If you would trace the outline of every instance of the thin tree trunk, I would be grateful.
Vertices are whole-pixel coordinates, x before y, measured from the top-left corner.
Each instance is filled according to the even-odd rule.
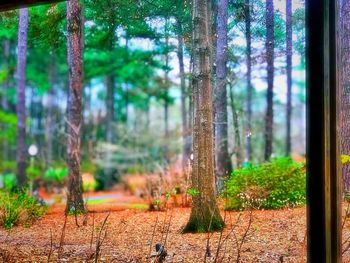
[[[180,81],[181,93],[181,104],[182,126],[182,138],[183,142],[182,149],[182,169],[184,173],[188,164],[190,153],[190,148],[191,148],[188,142],[188,135],[189,137],[188,130],[187,110],[186,103],[186,99],[187,95],[185,79],[184,63],[183,54],[183,33],[181,21],[177,20],[178,45],[178,49],[177,53],[179,64]]]
[[[53,156],[53,141],[54,125],[55,125],[53,116],[54,114],[54,103],[53,103],[55,95],[54,87],[56,82],[56,61],[54,57],[52,57],[51,64],[50,62],[48,75],[51,86],[51,87],[48,92],[47,106],[46,131],[47,159],[47,166],[50,167],[52,166]]]
[[[247,75],[247,89],[246,112],[247,116],[246,139],[246,157],[247,161],[252,161],[252,147],[251,143],[252,135],[252,101],[253,89],[251,81],[251,27],[251,23],[250,0],[245,0],[245,26],[246,50]]]
[[[81,138],[82,102],[82,75],[83,71],[82,58],[82,39],[81,8],[79,0],[71,0],[67,2],[67,27],[68,35],[67,35],[69,75],[69,87],[67,109],[67,132],[68,136],[67,157],[67,162],[69,170],[68,185],[68,191],[66,213],[72,211],[76,213],[80,213],[85,211],[83,198],[82,179],[80,172],[80,161],[81,157],[80,150],[81,143],[80,136]]]
[[[165,79],[165,87],[164,106],[164,135],[165,141],[164,150],[164,154],[166,162],[169,163],[169,151],[167,143],[167,141],[169,137],[169,93],[168,89],[169,81],[168,71],[169,61],[169,56],[168,51],[166,51],[165,58],[165,67],[166,67],[164,79]],[[168,48],[169,42],[168,32],[166,32],[166,37],[165,41],[166,45],[166,48]],[[167,23],[168,23],[166,19],[166,23],[165,27],[168,27]]]
[[[3,45],[4,55],[4,59],[5,69],[7,69],[7,74],[5,80],[4,79],[3,89],[1,101],[2,108],[4,111],[8,111],[9,107],[8,103],[7,94],[9,87],[9,83],[10,79],[9,75],[10,75],[9,67],[10,51],[10,44],[11,44],[9,39],[5,39]],[[5,161],[9,159],[9,147],[8,142],[7,140],[3,140],[3,161]]]
[[[216,76],[215,119],[215,142],[216,172],[217,190],[220,192],[223,188],[225,180],[227,179],[232,169],[232,165],[230,156],[228,152],[228,128],[227,105],[227,32],[228,10],[228,0],[219,0],[218,5],[217,33]]]
[[[292,0],[286,0],[286,63],[287,85],[287,94],[286,117],[286,156],[290,155],[291,151],[291,127],[292,105],[292,48],[293,50],[292,41]]]
[[[211,37],[209,34],[211,22],[210,16],[211,12],[209,8],[209,0],[194,0],[193,5],[192,19],[193,27],[193,77],[192,81],[194,109],[193,144],[192,188],[197,191],[193,196],[193,201],[190,218],[184,230],[186,232],[205,232],[223,228],[223,221],[216,203],[215,184],[213,146],[214,139],[213,136],[213,114],[212,91],[211,53],[212,51],[210,47]]]
[[[267,91],[267,107],[265,121],[265,153],[264,157],[266,161],[270,159],[273,151],[273,97],[274,75],[274,9],[273,0],[266,0],[266,27],[267,31],[266,38],[266,50],[267,72],[267,86],[268,84]]]
[[[115,141],[113,137],[113,123],[115,119],[114,117],[115,115],[115,102],[114,98],[115,90],[115,81],[114,72],[111,72],[107,74],[106,79],[106,91],[107,89],[106,95],[107,93],[106,100],[106,133],[105,138],[107,142],[111,143]],[[114,36],[115,28],[114,25],[112,28],[112,32],[109,41],[109,51],[112,52],[114,48],[114,43],[115,41]],[[127,49],[127,44],[126,47]]]
[[[2,92],[1,104],[4,111],[8,110],[8,105],[7,94],[9,86],[9,79],[10,81],[9,74],[10,74],[9,69],[10,50],[10,41],[9,39],[5,39],[3,43],[4,59],[4,63],[5,69],[9,70],[7,72],[6,78],[5,78],[3,87],[4,89]]]
[[[341,114],[340,145],[340,149],[342,154],[350,155],[350,76],[350,31],[350,2],[346,0],[342,0],[340,3],[340,37],[339,45],[340,43],[340,60],[341,64],[340,77],[341,89],[340,93],[341,101]],[[347,164],[343,164],[342,170],[344,194],[349,197],[350,191],[350,163],[345,163]]]
[[[16,150],[17,172],[17,181],[20,188],[24,187],[26,183],[26,173],[25,175],[26,168],[27,150],[25,142],[26,136],[26,117],[25,98],[26,76],[26,67],[27,45],[27,37],[29,16],[28,15],[28,8],[21,8],[19,16],[18,41],[18,47],[17,70],[17,89],[16,93],[17,99],[16,109],[17,115],[17,146]]]
[[[234,99],[233,87],[231,83],[230,85],[230,98],[232,114],[234,130],[235,140],[234,139],[235,143],[234,152],[236,156],[237,164],[238,168],[239,167],[243,164],[242,155],[241,140],[239,123],[237,111]]]
[[[114,99],[115,79],[113,73],[109,73],[106,77],[106,86],[107,90],[106,103],[106,109],[107,107],[106,116],[106,141],[110,143],[114,142],[113,141],[113,126],[115,110],[114,109]]]

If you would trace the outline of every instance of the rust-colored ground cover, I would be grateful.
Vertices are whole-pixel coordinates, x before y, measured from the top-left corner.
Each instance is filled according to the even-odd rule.
[[[209,235],[209,243],[207,234],[181,234],[181,230],[189,216],[190,208],[174,208],[164,212],[152,212],[136,209],[113,210],[110,214],[104,229],[107,233],[101,248],[99,262],[148,262],[151,240],[153,244],[151,248],[154,253],[154,244],[158,242],[166,243],[168,254],[165,262],[203,262],[207,253],[207,262],[213,262],[216,254],[219,240],[221,234],[221,243],[219,257],[223,260],[218,262],[237,262],[237,246],[246,232],[250,219],[250,212],[226,212],[226,222],[227,226],[222,234],[216,233]],[[0,229],[0,252],[5,262],[47,262],[50,256],[50,262],[93,262],[96,242],[97,237],[110,205],[99,204],[94,207],[95,213],[89,213],[85,220],[85,226],[83,215],[78,218],[79,227],[77,227],[74,216],[68,217],[64,237],[62,239],[62,230],[64,223],[63,206],[52,206],[47,215],[29,227],[16,227],[9,231]],[[266,211],[254,211],[251,218],[252,223],[240,250],[240,262],[304,262],[306,246],[305,233],[305,208]],[[344,262],[350,262],[346,251]],[[102,231],[100,241],[104,236],[105,231]]]

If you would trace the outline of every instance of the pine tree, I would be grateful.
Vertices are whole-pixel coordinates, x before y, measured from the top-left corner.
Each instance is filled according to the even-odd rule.
[[[287,94],[286,117],[286,156],[290,155],[291,151],[291,127],[292,105],[292,51],[293,47],[292,40],[292,0],[286,0],[286,63],[287,85]]]
[[[339,39],[340,49],[339,47],[340,53],[339,57],[340,59],[340,92],[341,110],[340,119],[341,117],[340,126],[340,149],[342,154],[350,154],[350,77],[350,63],[349,59],[350,53],[350,2],[345,0],[340,0],[340,32]],[[344,193],[347,195],[350,193],[350,164],[344,164],[342,168],[343,182]]]
[[[193,142],[193,156],[192,177],[193,201],[190,218],[184,230],[186,232],[206,232],[223,228],[223,221],[216,203],[215,192],[215,186],[213,146],[213,114],[212,91],[212,77],[211,48],[211,38],[210,31],[211,19],[210,0],[200,1],[202,0],[194,0],[192,8],[193,24],[193,69],[192,74],[193,102],[194,109]]]
[[[17,122],[17,145],[16,149],[17,171],[17,176],[18,186],[21,188],[25,186],[26,182],[26,168],[27,150],[25,141],[26,139],[26,107],[25,109],[26,101],[25,93],[26,81],[27,45],[28,23],[29,17],[27,8],[21,8],[19,14],[18,41],[17,73],[16,71],[17,79],[17,100],[16,109],[18,121]]]
[[[252,124],[252,101],[253,89],[251,81],[251,54],[252,50],[251,45],[251,13],[250,0],[245,0],[245,28],[246,48],[246,52],[247,74],[247,90],[246,109],[247,115],[246,138],[246,159],[251,162],[252,158],[252,144],[251,140],[252,140],[251,136]]]
[[[269,160],[273,151],[273,97],[274,75],[274,7],[273,0],[266,0],[266,50],[267,72],[267,93],[266,97],[267,101],[267,107],[265,119],[265,154],[264,156],[265,160]]]
[[[71,212],[80,213],[85,211],[83,197],[82,178],[80,172],[80,160],[81,156],[80,151],[81,140],[80,142],[82,119],[82,81],[83,66],[82,63],[82,35],[81,6],[78,0],[72,0],[67,2],[67,29],[68,33],[67,37],[68,53],[69,79],[69,88],[67,106],[67,132],[68,136],[67,153],[67,162],[69,170],[68,183],[68,191],[66,213]]]
[[[228,152],[228,128],[227,105],[227,41],[228,4],[228,0],[219,0],[218,3],[217,32],[216,59],[216,77],[215,100],[215,148],[217,187],[218,191],[222,190],[224,183],[232,169],[232,165],[230,156]]]

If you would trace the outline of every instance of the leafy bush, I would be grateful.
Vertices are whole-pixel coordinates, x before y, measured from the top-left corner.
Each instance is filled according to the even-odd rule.
[[[269,162],[258,165],[249,165],[243,168],[235,170],[227,182],[227,195],[228,199],[227,208],[237,210],[249,207],[267,209],[277,209],[285,207],[291,207],[305,204],[306,200],[306,179],[305,164],[296,162],[287,156],[282,158],[277,158]]]
[[[17,185],[17,180],[15,174],[11,173],[7,173],[0,175],[0,180],[2,180],[3,187],[4,189],[9,191],[14,189]]]
[[[26,173],[29,180],[34,180],[40,178],[40,177],[42,174],[42,170],[41,168],[37,166],[31,166],[33,165],[29,166],[28,166],[26,170]]]
[[[49,168],[45,173],[44,178],[45,180],[58,183],[63,183],[63,181],[68,174],[68,169],[66,168]]]
[[[0,163],[0,170],[2,173],[15,172],[16,170],[16,162],[14,161],[7,161],[1,160]]]
[[[47,210],[47,206],[39,205],[35,197],[30,196],[23,192],[14,193],[8,192],[0,192],[0,225],[7,229],[11,228],[16,225],[24,224],[26,225],[45,214]]]

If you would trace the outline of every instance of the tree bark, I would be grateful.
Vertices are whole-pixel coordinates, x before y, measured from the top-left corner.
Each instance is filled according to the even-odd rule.
[[[231,83],[230,85],[230,97],[232,114],[235,140],[234,139],[235,143],[234,152],[236,156],[237,166],[239,167],[241,166],[243,162],[242,157],[241,138],[240,133],[240,128],[237,111],[234,99],[233,87]]]
[[[286,155],[289,156],[291,152],[291,127],[292,105],[292,48],[293,50],[292,41],[292,0],[286,0],[286,64],[287,86],[287,94],[286,117]]]
[[[341,89],[340,93],[341,105],[341,111],[340,118],[341,116],[340,127],[340,149],[342,154],[350,155],[350,76],[350,31],[350,2],[345,0],[341,0],[340,3],[340,40],[339,42],[340,46],[339,51],[340,49],[340,63],[341,67],[340,76]],[[342,165],[343,186],[344,194],[349,196],[350,192],[350,164],[348,163]]]
[[[228,0],[218,0],[218,7],[217,29],[216,62],[216,79],[215,102],[215,152],[216,176],[217,190],[221,191],[223,188],[225,180],[227,179],[232,169],[232,165],[230,156],[228,152],[228,128],[227,105],[227,32],[228,10]]]
[[[169,87],[169,73],[168,69],[169,63],[169,56],[168,51],[166,51],[165,58],[165,66],[166,68],[164,78],[165,82],[164,101],[164,134],[165,142],[163,150],[164,148],[164,154],[166,162],[169,164],[169,151],[167,143],[169,143],[167,141],[169,138]],[[169,38],[167,30],[166,30],[165,35],[166,33],[165,39],[165,43],[167,49],[169,45]],[[166,19],[165,26],[166,28],[167,26],[168,21]]]
[[[71,0],[67,2],[67,29],[68,33],[67,38],[68,51],[69,81],[69,87],[67,109],[67,132],[68,136],[67,157],[67,162],[69,170],[68,185],[68,191],[66,213],[70,212],[81,213],[85,211],[83,197],[82,178],[80,172],[80,166],[81,124],[82,116],[81,112],[82,108],[82,76],[83,72],[82,51],[82,33],[81,8],[79,0]]]
[[[193,153],[192,180],[192,188],[196,190],[196,194],[193,195],[193,201],[190,218],[184,230],[186,232],[204,232],[221,229],[223,226],[223,221],[216,203],[214,165],[213,146],[213,114],[212,91],[212,73],[211,69],[212,65],[211,60],[211,36],[209,35],[211,23],[209,4],[209,0],[194,0],[192,8],[193,42],[193,68],[192,77],[193,96],[194,112],[193,135]]]
[[[106,77],[106,87],[107,91],[106,102],[106,109],[107,107],[106,114],[106,141],[110,143],[114,142],[113,137],[113,125],[115,112],[114,107],[114,101],[115,79],[113,73],[109,73]]]
[[[25,142],[26,138],[26,117],[25,98],[26,76],[26,67],[27,45],[28,21],[29,21],[28,10],[27,8],[20,9],[19,17],[18,40],[18,47],[17,70],[17,88],[16,92],[17,100],[16,108],[17,116],[17,145],[16,150],[17,172],[17,181],[20,188],[24,187],[26,183],[26,171],[27,149]]]
[[[245,26],[246,50],[247,75],[247,92],[246,109],[247,115],[246,138],[246,161],[252,161],[252,147],[251,143],[252,135],[252,101],[253,89],[251,81],[251,45],[251,23],[250,0],[245,0]]]
[[[182,169],[184,173],[188,165],[190,154],[191,149],[189,137],[188,122],[188,116],[186,104],[186,99],[187,95],[185,77],[184,63],[183,52],[184,47],[183,34],[182,25],[178,18],[177,23],[178,45],[178,49],[177,53],[179,64],[180,83],[181,93],[181,105],[182,127],[182,138],[183,142],[182,147]]]
[[[49,66],[48,78],[51,85],[51,87],[48,92],[47,106],[46,127],[46,132],[47,158],[47,166],[50,167],[52,166],[53,156],[53,146],[54,124],[55,126],[54,119],[54,100],[55,94],[54,87],[56,83],[56,60],[54,56],[52,56],[51,62]]]
[[[266,95],[267,101],[267,107],[265,121],[265,153],[264,157],[267,162],[270,158],[273,151],[273,97],[274,75],[274,9],[273,0],[266,0],[266,50],[267,72],[267,97]]]
[[[107,142],[111,143],[114,141],[113,134],[114,136],[113,129],[113,123],[115,119],[115,104],[114,96],[115,92],[115,81],[114,72],[111,72],[107,74],[106,79],[106,111],[106,133],[105,138]],[[115,40],[114,38],[115,30],[115,26],[113,26],[110,34],[109,45],[109,51],[112,52],[114,48],[114,44]],[[127,50],[127,46],[126,44],[126,48]]]
[[[3,89],[1,101],[2,108],[4,111],[8,111],[9,107],[8,103],[7,94],[9,88],[10,76],[9,64],[10,56],[10,50],[11,44],[9,39],[5,39],[3,43],[4,57],[4,61],[5,69],[7,69],[7,74],[5,80],[4,79]],[[9,147],[8,142],[7,140],[3,140],[3,161],[5,161],[9,159]]]

